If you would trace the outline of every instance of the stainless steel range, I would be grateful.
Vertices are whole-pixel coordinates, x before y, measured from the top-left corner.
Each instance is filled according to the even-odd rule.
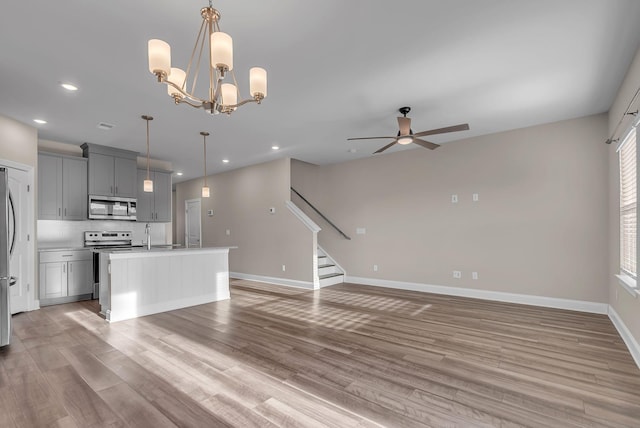
[[[132,247],[133,231],[88,231],[84,233],[84,246],[91,249],[107,249],[130,248]],[[93,273],[94,287],[93,298],[95,299],[99,297],[100,266],[99,259],[100,259],[98,250],[93,252]]]

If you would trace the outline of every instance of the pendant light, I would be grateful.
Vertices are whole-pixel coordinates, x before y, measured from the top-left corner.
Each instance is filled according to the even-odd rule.
[[[210,190],[208,186],[207,188],[206,177],[207,176],[206,161],[207,157],[206,152],[206,137],[211,134],[207,132],[204,131],[199,134],[203,136],[204,159],[204,172],[203,176],[204,182],[202,189],[202,198],[206,198],[210,197]]]
[[[147,147],[146,170],[146,178],[143,183],[143,188],[144,192],[153,192],[153,182],[150,178],[150,172],[149,167],[150,161],[149,138],[149,121],[153,120],[152,116],[143,115],[141,118],[146,121],[146,134],[147,138],[146,141]]]

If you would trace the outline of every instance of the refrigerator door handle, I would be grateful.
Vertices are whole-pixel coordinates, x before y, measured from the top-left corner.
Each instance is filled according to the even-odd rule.
[[[11,277],[0,277],[0,281],[7,280],[9,281],[9,286],[12,286],[16,284],[18,279],[18,278],[14,276],[9,276]]]

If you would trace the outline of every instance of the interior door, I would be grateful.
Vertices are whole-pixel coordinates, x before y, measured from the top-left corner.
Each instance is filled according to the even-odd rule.
[[[185,226],[186,240],[187,247],[191,248],[196,247],[201,247],[201,200],[199,199],[185,201],[185,216],[186,222]]]
[[[28,194],[27,190],[28,176],[27,172],[11,168],[9,168],[9,188],[10,192],[9,223],[10,267],[11,275],[17,277],[17,283],[10,288],[11,292],[11,314],[27,311],[28,307],[28,277],[27,273],[28,265],[27,216],[27,200]]]

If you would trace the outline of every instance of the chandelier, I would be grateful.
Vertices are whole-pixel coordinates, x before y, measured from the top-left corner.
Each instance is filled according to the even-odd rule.
[[[148,41],[149,70],[156,76],[158,82],[167,84],[168,93],[173,99],[176,104],[184,103],[196,108],[202,108],[211,114],[225,113],[230,114],[242,105],[253,102],[260,104],[267,95],[267,74],[265,69],[258,67],[250,68],[250,98],[242,101],[233,69],[233,48],[231,35],[221,32],[219,26],[220,12],[212,7],[212,0],[209,0],[209,6],[201,9],[202,23],[186,70],[171,67],[171,49],[169,44],[159,39],[152,39]],[[195,95],[196,85],[204,52],[207,57],[203,59],[208,62],[208,72],[209,88],[206,98],[202,98]],[[224,79],[229,76],[232,83],[223,83]],[[188,82],[192,84],[188,89]]]

